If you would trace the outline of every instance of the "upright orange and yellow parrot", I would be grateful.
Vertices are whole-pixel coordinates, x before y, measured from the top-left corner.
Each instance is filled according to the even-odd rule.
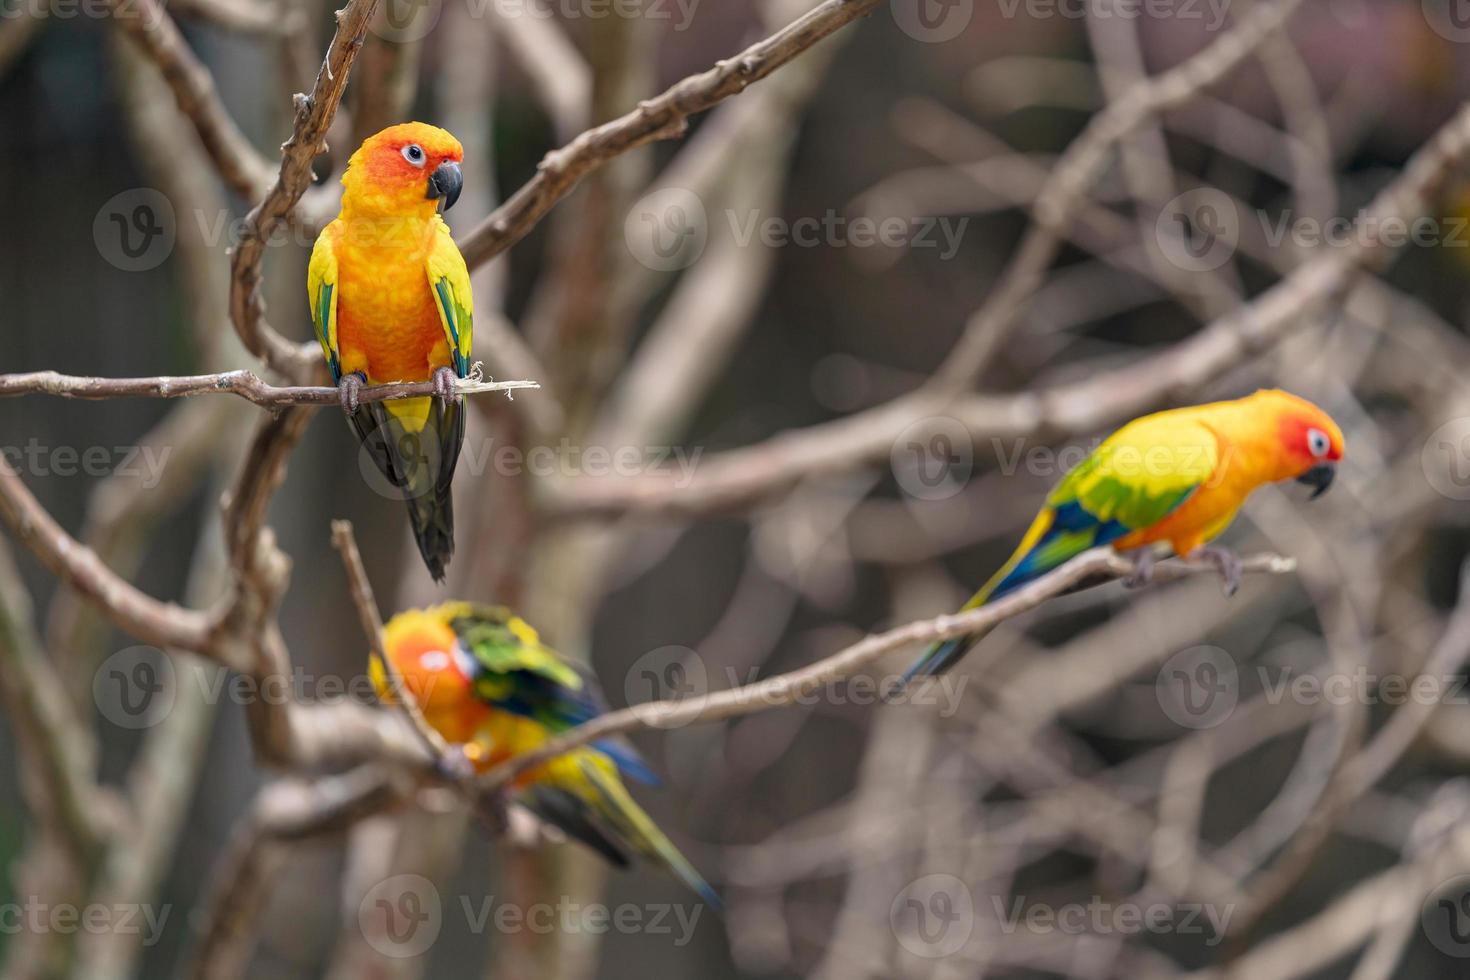
[[[347,416],[377,468],[406,498],[415,540],[432,577],[441,582],[455,546],[450,488],[464,435],[464,417],[453,383],[468,374],[472,339],[472,299],[467,266],[438,211],[453,206],[461,190],[462,145],[444,129],[417,122],[392,126],[367,139],[351,158],[343,179],[342,211],[317,238],[308,269],[308,296],[317,335]],[[360,390],[365,384],[433,380],[436,396],[360,404]]]
[[[1057,484],[1010,559],[962,608],[975,609],[1036,579],[1090,548],[1106,545],[1134,555],[1138,566],[1129,584],[1143,584],[1150,577],[1157,546],[1165,544],[1178,556],[1204,556],[1218,566],[1230,595],[1239,587],[1240,560],[1224,548],[1204,546],[1225,530],[1251,492],[1268,483],[1292,479],[1314,486],[1313,500],[1328,489],[1343,451],[1343,436],[1337,424],[1316,405],[1282,390],[1261,390],[1244,398],[1161,412],[1136,419],[1112,434]],[[911,667],[904,679],[937,674],[954,665],[980,637],[971,635],[935,643]]]
[[[427,722],[481,771],[539,746],[557,734],[597,717],[605,710],[595,680],[543,644],[533,627],[503,608],[454,601],[430,608],[401,611],[386,624],[384,645],[408,695],[418,703]],[[638,855],[669,871],[715,907],[720,903],[714,891],[627,792],[622,776],[653,786],[659,779],[627,740],[612,737],[565,753],[522,775],[513,786],[517,802],[622,868]],[[374,655],[369,672],[380,700],[393,700],[382,663]]]

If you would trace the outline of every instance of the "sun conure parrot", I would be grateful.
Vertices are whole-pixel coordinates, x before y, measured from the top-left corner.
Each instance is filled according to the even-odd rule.
[[[542,643],[535,629],[502,607],[452,602],[426,609],[401,611],[386,624],[384,644],[407,693],[418,703],[427,722],[481,771],[539,746],[553,736],[603,714],[605,707],[594,679]],[[621,777],[656,786],[658,778],[627,740],[615,738],[595,742],[557,757],[521,776],[512,787],[517,802],[622,868],[636,855],[668,870],[713,906],[720,906],[715,892],[630,796]],[[383,664],[373,655],[369,672],[380,700],[393,700]]]
[[[472,298],[467,266],[438,210],[452,207],[461,190],[462,145],[445,130],[418,122],[389,127],[364,141],[351,158],[343,177],[341,213],[319,234],[308,268],[308,296],[317,335],[347,416],[377,468],[406,497],[414,536],[431,575],[440,582],[454,549],[451,484],[464,435],[463,407],[454,393],[454,381],[469,374],[472,334]],[[365,384],[433,380],[436,396],[360,404],[360,390]]]
[[[1065,476],[1053,490],[1012,556],[962,608],[970,611],[1029,583],[1092,547],[1107,545],[1134,556],[1138,567],[1127,583],[1140,586],[1150,578],[1157,545],[1167,544],[1175,555],[1205,557],[1217,565],[1230,595],[1239,587],[1240,560],[1226,549],[1203,546],[1224,531],[1251,492],[1268,483],[1291,479],[1314,486],[1313,500],[1328,489],[1343,451],[1343,436],[1337,424],[1316,405],[1282,390],[1261,390],[1241,399],[1163,411],[1136,419],[1117,430]],[[933,644],[909,670],[904,679],[937,674],[954,665],[981,636],[969,635]]]

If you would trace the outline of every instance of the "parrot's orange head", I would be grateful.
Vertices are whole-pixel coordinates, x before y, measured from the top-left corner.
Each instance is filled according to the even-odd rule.
[[[1274,423],[1274,431],[1279,443],[1277,456],[1280,467],[1280,479],[1294,479],[1314,488],[1313,499],[1325,492],[1332,482],[1344,451],[1344,440],[1340,428],[1328,414],[1313,403],[1284,391],[1273,389],[1256,392],[1250,399],[1258,401]]]
[[[342,180],[344,187],[344,208],[366,213],[404,215],[422,212],[426,217],[439,209],[440,203],[446,211],[458,199],[463,181],[459,164],[463,161],[463,149],[459,141],[447,131],[425,123],[411,122],[389,127],[366,139],[352,157]]]
[[[430,613],[417,610],[408,610],[393,617],[384,627],[385,648],[405,688],[428,716],[457,708],[468,695],[470,684],[455,656],[457,638],[449,625]],[[375,654],[370,660],[369,675],[379,699],[390,704],[395,700],[384,666]]]

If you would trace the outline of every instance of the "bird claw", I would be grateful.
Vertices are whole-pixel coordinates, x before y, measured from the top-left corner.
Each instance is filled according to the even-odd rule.
[[[454,402],[458,402],[460,396],[456,392],[457,375],[452,368],[442,366],[435,369],[432,376],[434,395],[446,406]]]
[[[435,774],[446,782],[463,782],[473,777],[476,771],[474,765],[464,751],[462,746],[452,746],[448,752],[440,756],[435,760],[434,767]]]
[[[1138,550],[1131,555],[1134,565],[1133,571],[1123,580],[1125,587],[1132,589],[1139,588],[1150,584],[1153,578],[1156,557],[1152,548],[1147,546]]]
[[[1225,596],[1231,597],[1239,590],[1243,573],[1243,563],[1237,555],[1225,548],[1212,546],[1199,549],[1198,555],[1214,564],[1219,573],[1223,583]]]
[[[344,413],[350,417],[355,415],[360,407],[360,393],[365,384],[365,377],[359,372],[354,372],[342,376],[338,383],[339,400]]]

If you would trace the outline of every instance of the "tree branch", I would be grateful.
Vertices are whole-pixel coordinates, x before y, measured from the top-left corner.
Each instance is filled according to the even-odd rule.
[[[249,814],[237,825],[231,842],[212,872],[201,939],[185,975],[200,980],[216,980],[243,975],[268,893],[269,884],[279,864],[282,845],[341,832],[363,818],[390,808],[405,798],[402,787],[395,785],[390,773],[377,766],[365,765],[351,772],[310,783],[284,779],[269,784],[260,791]]]
[[[296,122],[292,135],[282,147],[282,158],[278,178],[265,197],[245,218],[238,243],[231,255],[230,316],[244,346],[272,369],[299,383],[318,377],[325,371],[313,344],[295,344],[275,332],[264,320],[264,301],[260,295],[261,267],[269,237],[310,185],[312,160],[325,149],[324,138],[345,90],[351,66],[378,5],[378,0],[351,0],[337,15],[338,26],[310,95],[296,96]]]
[[[1424,215],[1442,186],[1470,154],[1470,108],[1469,104],[1440,129],[1361,216],[1348,246],[1331,249],[1304,263],[1265,292],[1176,345],[1115,370],[1091,374],[1081,381],[1007,396],[972,396],[956,402],[923,390],[833,421],[783,432],[760,443],[722,453],[701,464],[687,484],[676,485],[674,474],[653,472],[638,476],[583,477],[551,485],[550,510],[559,517],[611,517],[629,513],[688,516],[734,508],[788,487],[809,476],[844,471],[887,456],[895,440],[911,424],[947,414],[965,425],[974,440],[1027,437],[1050,438],[1091,433],[1192,394],[1253,354],[1266,350],[1310,320],[1304,313],[1343,294],[1362,270],[1386,264],[1399,242],[1385,242],[1380,233],[1387,224]]]
[[[109,378],[63,375],[53,370],[0,376],[0,398],[34,394],[44,394],[73,399],[96,400],[131,397],[176,398],[219,393],[234,394],[257,405],[270,407],[338,404],[340,395],[335,387],[317,386],[298,387],[269,385],[248,369],[192,376],[163,376],[147,378]],[[435,393],[433,382],[404,382],[366,386],[361,390],[360,401],[364,403],[429,396]],[[458,380],[455,385],[456,394],[470,395],[488,392],[540,388],[539,382],[524,380],[484,382],[471,378]]]
[[[790,25],[701,74],[687,77],[656,97],[643,102],[632,112],[582,134],[565,146],[544,156],[536,175],[459,242],[460,249],[472,270],[518,242],[555,204],[572,191],[585,175],[610,159],[644,144],[681,135],[686,129],[689,116],[705,111],[763,78],[838,29],[872,12],[879,0],[827,0]]]
[[[453,749],[435,729],[428,724],[416,699],[407,695],[402,677],[396,665],[386,652],[384,640],[384,624],[356,542],[351,521],[333,520],[332,525],[332,540],[341,557],[348,578],[352,596],[365,635],[371,646],[372,654],[379,658],[394,698],[425,747],[432,756],[442,759],[452,754]]]
[[[158,67],[173,93],[180,111],[189,119],[219,174],[234,192],[248,199],[255,199],[270,183],[270,167],[265,158],[257,152],[225,109],[211,74],[190,49],[177,26],[158,0],[108,0],[112,10],[112,18]]]
[[[1136,566],[1110,549],[1100,548],[1086,553],[1013,594],[994,603],[967,612],[914,622],[861,640],[814,664],[743,686],[688,699],[646,703],[605,714],[545,743],[540,748],[502,763],[481,777],[481,792],[491,792],[533,768],[582,745],[641,728],[665,728],[697,722],[713,722],[799,702],[813,690],[848,677],[887,654],[911,645],[928,643],[987,630],[1067,592],[1129,576]],[[1162,563],[1155,568],[1154,581],[1165,582],[1196,574],[1218,574],[1215,566],[1207,561],[1181,560]],[[1275,555],[1257,555],[1242,560],[1244,573],[1286,574],[1296,569],[1294,560]]]
[[[142,641],[161,647],[176,647],[203,652],[211,651],[212,620],[206,614],[152,598],[122,579],[103,564],[94,553],[64,531],[35,499],[4,457],[0,455],[0,518],[19,542],[31,550],[48,569],[97,606],[110,622]]]

